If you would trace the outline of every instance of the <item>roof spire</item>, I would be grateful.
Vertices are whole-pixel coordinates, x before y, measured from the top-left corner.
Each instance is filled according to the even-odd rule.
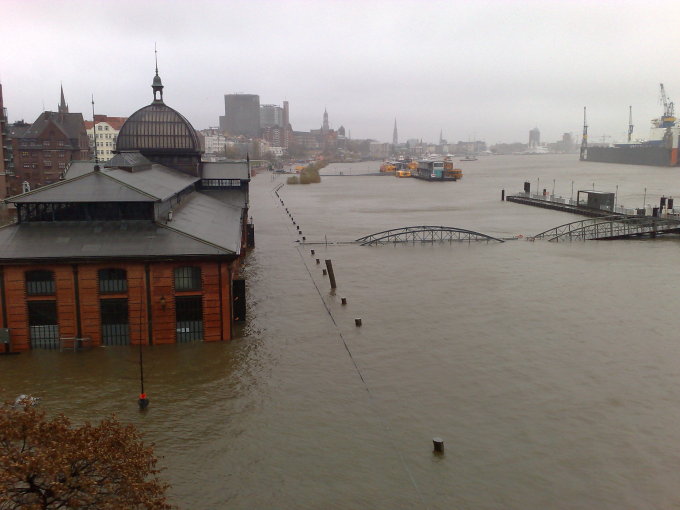
[[[153,103],[163,104],[163,86],[158,72],[157,53],[156,44],[154,45],[155,61],[155,75],[153,79],[152,86],[154,97]]]
[[[63,84],[60,84],[61,88],[61,96],[60,103],[58,107],[58,113],[69,113],[68,106],[65,101],[65,98],[63,88]]]

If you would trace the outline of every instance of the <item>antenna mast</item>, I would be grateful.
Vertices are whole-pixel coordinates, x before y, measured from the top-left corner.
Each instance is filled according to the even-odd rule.
[[[580,152],[580,160],[582,161],[587,160],[587,132],[588,128],[586,118],[586,108],[584,105],[584,117],[583,132],[581,145]]]
[[[92,106],[93,124],[93,142],[94,158],[95,166],[94,170],[99,171],[98,164],[99,163],[98,158],[97,142],[96,135],[97,137],[96,128],[95,109],[94,105],[95,105],[94,99],[92,94],[91,102]]]

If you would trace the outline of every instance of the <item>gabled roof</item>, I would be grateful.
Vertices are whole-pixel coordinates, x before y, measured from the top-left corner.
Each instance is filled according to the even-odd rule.
[[[64,134],[66,138],[73,139],[78,139],[84,132],[84,123],[82,113],[61,113],[46,111],[41,114],[31,126],[23,133],[22,138],[38,138],[51,121]]]
[[[30,222],[10,225],[0,229],[0,260],[48,260],[60,258],[87,258],[118,259],[124,257],[181,257],[223,255],[235,255],[232,251],[164,226],[148,221],[81,222]]]
[[[11,203],[60,203],[71,202],[75,203],[90,202],[156,202],[156,197],[139,191],[100,172],[92,172],[73,179],[61,181],[45,187],[7,199]]]
[[[135,151],[133,152],[124,151],[117,154],[103,165],[106,167],[114,167],[146,169],[151,166],[152,162],[140,153]]]
[[[127,119],[127,117],[110,117],[105,115],[99,114],[95,114],[94,118],[94,122],[88,120],[84,121],[86,129],[91,129],[94,124],[105,123],[109,124],[115,131],[119,131],[122,126]]]
[[[99,173],[158,200],[163,201],[188,188],[200,179],[157,164],[152,164],[150,168],[140,169],[132,172],[118,168],[102,168]],[[64,182],[68,182],[92,172],[94,166],[94,162],[78,162],[73,164],[67,169]]]
[[[95,164],[93,161],[71,160],[68,165],[63,175],[65,179],[71,179],[89,173],[93,172]]]
[[[185,174],[158,164],[153,164],[151,168],[134,172],[131,172],[117,168],[105,168],[101,172],[121,182],[133,187],[162,201],[166,200],[200,180],[200,178]]]
[[[206,241],[239,254],[241,242],[241,218],[242,208],[222,202],[201,192],[196,192],[189,195],[181,202],[181,206],[174,211],[172,221],[167,222],[166,227],[174,229],[196,238]]]
[[[234,179],[249,180],[250,178],[247,161],[235,161],[231,162],[206,162],[202,163],[203,167],[203,179]]]

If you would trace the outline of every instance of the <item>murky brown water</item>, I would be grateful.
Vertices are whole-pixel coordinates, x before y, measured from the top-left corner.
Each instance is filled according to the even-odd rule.
[[[29,393],[43,397],[43,407],[86,420],[112,413],[139,426],[162,454],[174,500],[186,509],[267,509],[271,508],[376,509],[667,509],[680,507],[680,334],[677,240],[557,243],[514,241],[508,243],[361,247],[355,245],[299,246],[297,232],[271,190],[286,179],[264,173],[255,177],[251,192],[257,247],[248,257],[249,320],[241,338],[230,343],[155,347],[145,350],[145,369],[151,406],[147,414],[137,412],[138,369],[135,349],[103,348],[83,353],[33,352],[0,359],[0,398]],[[319,185],[284,186],[279,192],[309,242],[346,241],[388,228],[424,224],[462,227],[498,236],[531,235],[580,217],[500,201],[500,190],[519,191],[526,180],[569,197],[573,189],[618,190],[618,203],[640,208],[646,186],[649,204],[662,194],[680,196],[678,169],[580,163],[572,156],[505,156],[463,163],[464,179],[451,184],[386,177],[359,177],[354,174],[377,170],[378,163],[342,165],[343,177],[325,177]],[[339,287],[334,295],[321,271],[324,258],[332,258]],[[439,435],[446,441],[445,457],[433,457],[431,439]],[[363,328],[354,327],[354,317],[363,317]],[[323,172],[337,173],[339,167],[331,165]]]

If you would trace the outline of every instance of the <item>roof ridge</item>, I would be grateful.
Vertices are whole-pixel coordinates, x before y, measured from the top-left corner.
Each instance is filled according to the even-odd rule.
[[[79,180],[95,173],[94,172],[90,172],[68,179],[64,179],[35,189],[28,192],[23,193],[9,197],[7,197],[3,200],[5,204],[6,203],[12,203],[12,199],[18,198],[30,195],[36,194],[43,191],[64,185],[67,183]]]
[[[148,197],[154,199],[154,201],[162,201],[160,198],[145,192],[127,183],[116,178],[116,177],[105,171],[104,172],[100,171],[99,173],[104,176],[130,189]],[[118,167],[114,169],[119,169]]]
[[[178,229],[156,221],[155,224],[162,228],[165,228],[186,237],[213,247],[222,250],[226,251],[232,254],[237,255],[237,253],[223,246],[218,245],[214,243],[201,238]]]

